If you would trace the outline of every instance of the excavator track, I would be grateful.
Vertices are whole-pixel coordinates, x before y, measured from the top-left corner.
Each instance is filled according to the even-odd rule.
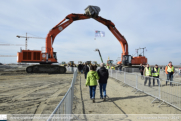
[[[29,73],[57,73],[62,74],[66,73],[66,68],[64,66],[54,65],[47,64],[43,64],[41,65],[37,65],[29,66],[26,68],[26,72]]]

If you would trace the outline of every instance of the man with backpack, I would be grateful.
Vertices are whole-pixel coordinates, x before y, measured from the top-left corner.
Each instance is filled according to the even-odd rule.
[[[105,68],[103,63],[101,63],[100,66],[100,68],[97,72],[99,77],[99,81],[100,93],[100,98],[104,100],[105,102],[106,98],[106,91],[107,81],[109,77],[109,74],[107,69]],[[102,96],[102,92],[103,90],[103,94]],[[104,99],[103,97],[104,95]]]

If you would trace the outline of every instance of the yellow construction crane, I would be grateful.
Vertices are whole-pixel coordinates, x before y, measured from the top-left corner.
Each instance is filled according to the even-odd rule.
[[[26,36],[21,36],[17,35],[16,37],[21,38],[26,38],[25,41],[25,50],[27,50],[27,42],[28,38],[43,39],[44,39],[46,38],[36,37],[28,37],[26,32]]]

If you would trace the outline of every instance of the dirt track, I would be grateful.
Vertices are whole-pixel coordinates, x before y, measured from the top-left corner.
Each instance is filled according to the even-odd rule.
[[[70,86],[73,76],[73,74],[43,74],[27,74],[24,70],[24,69],[15,70],[11,69],[7,69],[0,72],[0,114],[51,114],[55,108],[61,100],[67,91]]]
[[[123,83],[119,81],[114,80],[116,79],[109,78],[107,86],[107,95],[108,97],[106,102],[102,102],[104,101],[98,97],[100,97],[99,89],[97,85],[96,94],[96,102],[92,104],[92,100],[90,100],[89,93],[89,87],[85,87],[85,80],[83,75],[81,75],[81,82],[80,79],[76,82],[76,89],[75,94],[77,98],[77,101],[74,101],[74,114],[107,114],[107,115],[103,117],[110,116],[112,116],[108,114],[124,114],[122,115],[125,119],[126,118],[130,117],[126,114],[181,114],[181,111],[178,110],[170,106],[164,105],[163,104],[160,108],[156,107],[161,103],[151,103],[154,99],[154,98],[143,93],[138,93],[136,95],[134,91],[133,93],[133,88],[132,88],[128,86],[123,86]],[[85,119],[94,120],[90,115],[79,115],[77,116],[81,119]],[[102,121],[103,120],[102,118],[101,116]]]

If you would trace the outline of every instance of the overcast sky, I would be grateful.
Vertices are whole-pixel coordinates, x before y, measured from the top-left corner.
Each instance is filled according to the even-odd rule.
[[[133,56],[136,52],[135,49],[142,47],[146,47],[145,55],[148,59],[148,64],[157,64],[165,65],[171,60],[175,66],[181,64],[181,6],[181,0],[114,0],[50,0],[0,0],[0,44],[25,44],[25,38],[17,38],[16,35],[25,36],[27,31],[28,36],[35,37],[37,36],[45,38],[51,28],[57,24],[69,14],[74,13],[84,13],[84,9],[89,5],[99,6],[101,10],[99,14],[103,18],[111,20],[122,35],[124,35],[127,40],[129,49],[129,54]],[[53,47],[55,52],[57,52],[58,60],[59,62],[64,61],[70,61],[72,60],[76,62],[81,61],[96,61],[101,62],[98,53],[94,51],[97,47],[100,49],[104,62],[109,58],[115,61],[121,56],[122,50],[121,46],[117,39],[112,34],[107,27],[98,22],[93,19],[74,21],[73,23],[59,34],[55,39]],[[32,50],[41,50],[42,47],[45,47],[45,39],[28,39],[28,49]],[[19,50],[20,52],[20,46],[0,46],[0,55],[16,55]],[[0,57],[0,62],[5,63],[16,63],[17,59],[16,57]],[[105,31],[105,37],[95,39],[95,30]],[[26,47],[22,46],[23,50]]]

